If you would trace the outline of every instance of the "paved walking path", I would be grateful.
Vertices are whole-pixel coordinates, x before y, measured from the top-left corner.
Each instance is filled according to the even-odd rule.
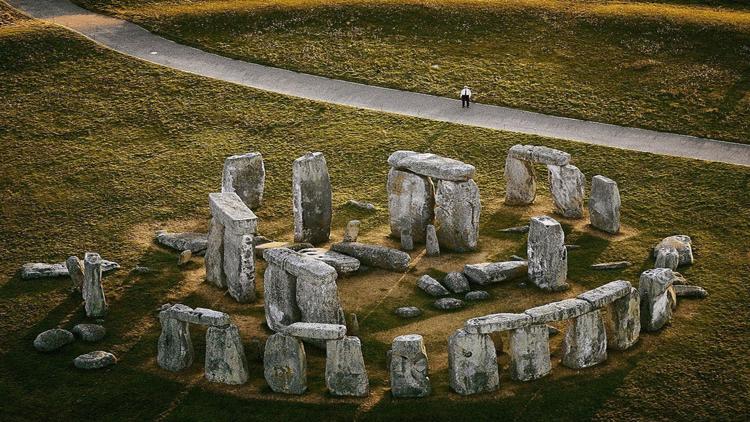
[[[182,45],[153,34],[132,23],[98,14],[78,7],[66,0],[6,0],[12,5],[34,17],[50,21],[75,31],[116,51],[154,63],[183,71],[259,89],[323,102],[472,126],[531,134],[659,154],[685,157],[750,166],[750,145],[739,144],[688,136],[552,116],[504,107],[476,104],[469,109],[462,109],[458,100],[331,79],[231,59]]]

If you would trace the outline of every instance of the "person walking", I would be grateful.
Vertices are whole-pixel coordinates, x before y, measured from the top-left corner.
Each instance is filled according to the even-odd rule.
[[[460,95],[462,103],[462,108],[469,108],[470,106],[470,102],[472,93],[468,86],[464,86],[460,93]]]

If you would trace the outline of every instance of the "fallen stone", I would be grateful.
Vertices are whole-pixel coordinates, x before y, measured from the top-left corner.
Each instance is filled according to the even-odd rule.
[[[618,261],[614,262],[609,262],[593,264],[590,267],[595,270],[605,270],[620,269],[627,268],[633,264],[629,261]]]
[[[230,192],[225,192],[221,193],[209,193],[209,204],[212,216],[224,227],[225,231],[239,235],[256,233],[257,229],[257,218],[253,212],[247,206],[236,193]]]
[[[401,249],[405,251],[412,251],[414,248],[414,240],[411,233],[410,229],[404,228],[401,233],[400,238]]]
[[[531,317],[531,323],[538,324],[565,320],[575,318],[593,310],[593,305],[587,301],[580,299],[566,299],[556,302],[554,302],[528,309],[524,313]]]
[[[466,321],[464,328],[466,332],[474,334],[488,334],[496,332],[506,331],[516,329],[530,324],[532,320],[530,316],[525,314],[503,313],[498,313],[470,319]]]
[[[426,255],[432,257],[436,257],[440,255],[440,251],[439,242],[437,237],[437,233],[434,225],[430,224],[426,227],[425,243],[426,245]]]
[[[509,261],[503,262],[472,264],[468,264],[464,266],[464,273],[471,282],[481,285],[486,285],[514,279],[522,277],[526,275],[528,270],[528,265],[526,261]]]
[[[344,396],[363,397],[369,395],[369,382],[362,354],[360,338],[347,336],[337,340],[328,340],[326,348],[326,364],[325,375],[326,385],[330,393],[335,396]]]
[[[508,156],[521,160],[549,165],[562,166],[569,165],[571,157],[569,153],[543,146],[525,145],[517,144],[509,149]]]
[[[347,330],[345,325],[341,324],[310,323],[306,322],[295,322],[284,329],[285,334],[300,338],[320,340],[336,340],[344,338]]]
[[[591,226],[612,234],[618,233],[620,229],[620,215],[621,199],[617,183],[610,179],[600,175],[597,175],[592,178],[592,183],[591,192],[588,205]]]
[[[111,353],[103,351],[93,351],[76,357],[73,362],[75,367],[79,369],[101,369],[112,365],[117,362],[117,358]]]
[[[491,296],[488,292],[480,290],[475,290],[477,291],[471,291],[467,293],[466,294],[464,298],[465,300],[470,301],[481,301],[490,299]]]
[[[680,266],[693,264],[694,260],[692,250],[692,241],[690,237],[685,235],[675,235],[664,239],[654,247],[653,253],[656,261],[655,268],[669,268],[673,270]]]
[[[467,278],[463,273],[459,272],[449,272],[443,280],[443,284],[453,293],[464,293],[470,290],[469,282]]]
[[[512,227],[500,230],[501,232],[510,233],[528,233],[529,229],[529,225],[523,225],[525,226],[520,226]]]
[[[172,233],[164,231],[156,231],[156,241],[162,245],[178,251],[183,251],[188,250],[197,255],[205,252],[208,244],[208,235],[205,233],[187,232],[179,233]]]
[[[550,180],[550,190],[555,208],[555,212],[563,217],[577,219],[583,218],[583,207],[585,180],[583,173],[575,166],[571,165],[560,166],[548,165],[549,176]]]
[[[640,306],[641,328],[645,331],[657,331],[670,322],[672,317],[672,308],[673,302],[671,296],[672,285],[675,278],[673,271],[667,268],[658,268],[645,271],[641,274],[639,282]]]
[[[21,271],[21,278],[25,280],[44,278],[65,277],[70,275],[67,266],[67,260],[66,262],[57,264],[35,263],[28,263],[23,265]],[[101,259],[102,272],[105,273],[121,268],[118,263]]]
[[[560,223],[549,217],[543,216],[541,217],[532,217],[528,237],[527,253],[528,259],[528,272],[529,278],[536,286],[545,290],[556,291],[568,289],[566,281],[567,273],[567,250],[564,246],[564,233]]]
[[[191,261],[192,257],[192,252],[189,250],[185,250],[180,253],[178,260],[178,266],[182,266],[186,264]]]
[[[431,224],[434,218],[435,203],[434,198],[434,188],[431,180],[427,177],[408,172],[392,169],[388,173],[387,187],[388,195],[390,228],[392,237],[399,238],[406,228],[416,242],[421,242],[425,240],[425,233],[427,225]]]
[[[700,286],[690,285],[673,285],[674,290],[677,297],[698,298],[704,298],[708,296],[708,292]]]
[[[74,335],[69,331],[64,329],[57,328],[48,330],[38,334],[33,343],[36,350],[43,352],[49,352],[54,351],[74,341]]]
[[[189,332],[189,323],[171,317],[168,311],[163,311],[159,313],[159,318],[162,328],[158,343],[157,363],[160,368],[175,372],[180,371],[190,366],[192,363],[194,355],[194,351]]]
[[[615,350],[626,350],[637,342],[641,330],[640,313],[640,296],[637,289],[631,288],[627,295],[613,302],[608,310],[606,323],[607,329],[607,337],[608,347]]]
[[[262,155],[258,152],[231,156],[225,159],[224,163],[222,183],[222,192],[235,192],[250,209],[257,209],[262,205],[263,199],[265,180],[265,169]]]
[[[618,280],[606,284],[578,295],[577,298],[580,299],[585,300],[590,303],[596,308],[600,308],[609,304],[629,294],[632,286],[630,282],[622,280]]]
[[[402,318],[412,318],[420,316],[422,312],[419,308],[412,306],[407,307],[399,307],[393,312],[398,316]]]
[[[460,329],[448,338],[449,372],[449,385],[457,394],[468,395],[494,391],[499,387],[499,372],[494,345],[489,335],[472,334]]]
[[[361,222],[358,220],[350,220],[347,224],[343,238],[343,242],[355,242],[357,241]]]
[[[140,275],[151,273],[151,269],[149,267],[136,265],[131,271],[132,273],[137,274],[142,274]]]
[[[307,388],[306,383],[306,356],[303,344],[298,338],[281,333],[277,333],[268,337],[264,350],[264,378],[274,392],[288,394],[303,394]]]
[[[334,268],[338,274],[349,274],[357,271],[360,266],[360,262],[355,258],[341,253],[320,248],[301,249],[299,253],[316,259]]]
[[[96,253],[86,252],[84,260],[84,281],[82,291],[86,316],[92,318],[102,317],[106,314],[108,307],[102,285],[102,261],[100,256]]]
[[[530,381],[546,376],[551,370],[551,366],[549,344],[549,331],[546,325],[541,324],[525,326],[511,331],[509,337],[509,346],[510,362],[509,366],[511,378],[518,381]]]
[[[394,397],[409,397],[413,398],[430,396],[431,390],[431,383],[429,377],[429,364],[426,350],[422,336],[415,334],[409,334],[396,337],[393,341],[390,353],[389,365],[391,392]]]
[[[106,330],[103,326],[96,324],[78,324],[73,327],[72,332],[74,335],[87,342],[95,342],[103,339],[106,334]]]
[[[65,265],[72,282],[73,289],[78,291],[82,291],[84,279],[84,266],[82,261],[76,256],[71,256],[66,260]]]
[[[444,180],[437,180],[435,199],[435,224],[437,231],[437,236],[440,246],[456,252],[476,251],[479,237],[479,222],[481,211],[479,188],[473,180],[462,182],[455,182]]]
[[[450,293],[447,289],[436,280],[428,275],[422,275],[417,281],[417,287],[418,287],[425,292],[430,295],[436,297],[449,295]]]
[[[419,153],[411,151],[395,151],[388,159],[388,163],[393,167],[400,170],[406,170],[421,175],[443,180],[456,181],[465,181],[473,178],[475,171],[475,167],[457,160],[436,155],[429,153]]]
[[[206,341],[205,376],[208,381],[233,385],[237,385],[246,383],[248,379],[248,366],[243,345],[241,341],[239,331],[236,325],[231,324],[225,327],[209,327],[206,333]]]
[[[607,360],[607,339],[606,332],[600,310],[595,310],[574,319],[563,340],[562,347],[562,364],[568,368],[579,369],[590,367]]]
[[[321,152],[312,152],[293,161],[293,200],[294,222],[294,238],[296,242],[308,242],[314,244],[323,243],[329,241],[332,215],[332,196],[330,179],[325,158]]]
[[[465,304],[462,300],[453,298],[440,298],[433,303],[433,307],[440,310],[453,310],[463,308]]]
[[[394,271],[407,271],[411,258],[408,253],[394,249],[382,246],[353,242],[345,242],[343,243],[337,243],[332,245],[332,250],[357,258],[362,263],[368,266]]]
[[[532,204],[536,195],[536,181],[535,170],[531,162],[514,158],[509,154],[506,158],[504,170],[504,178],[506,182],[506,187],[505,204],[511,206],[520,206]]]
[[[344,203],[344,206],[357,209],[361,211],[372,212],[377,211],[377,207],[372,203],[354,200],[349,200]]]

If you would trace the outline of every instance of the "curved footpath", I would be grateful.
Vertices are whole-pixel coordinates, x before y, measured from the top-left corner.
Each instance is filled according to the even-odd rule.
[[[179,44],[156,35],[132,23],[98,14],[74,5],[67,0],[5,0],[13,6],[34,17],[64,26],[116,51],[150,62],[194,74],[286,95],[330,103],[459,124],[570,140],[631,150],[750,166],[750,145],[728,142],[553,116],[498,106],[475,104],[469,109],[462,109],[458,100],[331,79],[231,59]]]

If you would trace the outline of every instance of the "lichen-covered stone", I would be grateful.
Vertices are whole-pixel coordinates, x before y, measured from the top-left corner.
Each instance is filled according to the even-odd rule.
[[[50,352],[58,349],[74,341],[74,335],[69,331],[64,329],[57,328],[51,329],[38,334],[33,343],[36,350],[43,352]]]
[[[607,338],[604,323],[601,315],[601,311],[595,310],[574,319],[567,331],[562,344],[562,364],[567,367],[574,369],[579,369],[593,366],[606,360],[607,356]]]
[[[545,290],[559,291],[568,288],[566,281],[567,273],[567,250],[564,245],[564,233],[560,223],[547,216],[531,218],[527,249],[528,263],[528,277],[537,286]]]
[[[72,332],[75,336],[79,337],[82,340],[88,342],[95,342],[103,339],[106,334],[106,330],[103,326],[96,324],[78,324],[73,327]]]
[[[428,153],[419,153],[411,151],[395,151],[388,159],[388,164],[397,169],[410,171],[411,172],[436,179],[455,181],[465,181],[473,178],[475,171],[475,167],[457,160]]]
[[[583,218],[583,205],[585,182],[585,178],[583,174],[576,166],[570,165],[560,166],[548,165],[548,169],[550,178],[550,190],[555,208],[556,213],[566,218],[571,218],[578,219]]]
[[[168,312],[162,311],[159,315],[162,330],[158,342],[157,364],[164,369],[175,372],[183,370],[191,365],[194,357],[194,351],[189,332],[189,323],[170,317]]]
[[[468,264],[464,266],[464,273],[471,282],[481,285],[486,285],[514,279],[526,276],[528,269],[528,265],[526,261],[509,261],[505,262],[484,263],[474,264]]]
[[[509,366],[511,379],[522,381],[528,381],[540,378],[548,374],[551,370],[551,366],[549,344],[549,331],[546,325],[542,324],[535,324],[522,327],[512,330],[509,337],[509,346],[510,362]]]
[[[440,255],[440,251],[439,242],[437,237],[437,233],[434,225],[430,224],[426,226],[425,244],[426,252],[427,256],[431,257],[435,257]]]
[[[481,211],[479,188],[473,180],[462,182],[455,182],[438,179],[435,197],[435,224],[437,231],[437,235],[440,246],[456,252],[463,252],[472,251],[477,249],[479,234],[479,222]]]
[[[360,266],[359,260],[355,258],[338,252],[332,251],[322,248],[307,248],[299,251],[299,253],[316,259],[334,268],[339,275],[349,274],[357,271]]]
[[[264,191],[265,179],[265,169],[262,154],[255,152],[241,155],[234,155],[226,158],[224,162],[222,182],[222,192],[235,192],[249,208],[254,210],[259,208],[262,204]]]
[[[300,340],[292,336],[281,333],[275,333],[268,338],[264,350],[264,378],[274,392],[288,394],[302,394],[307,390],[306,379],[306,356],[303,344]]]
[[[465,323],[464,330],[469,333],[476,334],[488,334],[496,332],[506,331],[515,329],[531,324],[531,317],[523,313],[518,314],[512,313],[498,313],[470,319]]]
[[[348,336],[337,340],[328,340],[326,347],[326,364],[325,375],[326,385],[330,393],[335,396],[346,396],[363,397],[369,395],[369,381],[363,358],[360,339],[356,337]]]
[[[25,280],[44,278],[50,278],[67,276],[69,275],[67,267],[64,263],[51,264],[41,263],[27,263],[22,266],[21,273],[21,278]]]
[[[512,206],[520,206],[532,204],[536,195],[536,188],[535,171],[531,162],[517,159],[507,155],[504,170],[504,178],[506,182],[506,189],[505,204]]]
[[[206,281],[220,288],[225,288],[227,284],[223,269],[224,265],[223,261],[224,257],[224,226],[215,218],[211,218],[209,225],[209,229],[207,239],[207,246],[204,259],[206,271]]]
[[[468,395],[494,391],[499,387],[499,372],[495,347],[489,335],[469,333],[462,329],[458,329],[448,340],[449,376],[450,387],[457,393],[463,395]]]
[[[209,327],[206,334],[206,343],[205,376],[208,381],[234,385],[243,384],[248,380],[248,367],[244,349],[237,326],[233,324],[223,327]]]
[[[266,269],[264,275],[264,302],[266,322],[271,329],[277,332],[283,330],[284,327],[300,320],[300,312],[296,302],[296,277],[288,273],[279,265],[269,264]]]
[[[603,285],[594,289],[585,292],[577,296],[578,299],[586,300],[596,308],[600,308],[609,304],[616,300],[629,294],[631,290],[631,286],[630,282],[623,280],[617,280]]]
[[[198,255],[204,253],[207,248],[208,241],[207,234],[203,233],[190,232],[172,233],[164,231],[156,231],[156,241],[162,245],[178,251],[190,250],[193,254]]]
[[[422,275],[417,281],[417,287],[418,287],[425,292],[430,295],[436,297],[449,295],[450,293],[447,289],[436,280],[428,275]]]
[[[344,242],[331,245],[331,249],[338,252],[357,258],[363,264],[371,267],[380,268],[393,271],[406,271],[412,258],[405,252],[378,245],[367,244],[355,242]]]
[[[344,338],[347,332],[347,327],[343,324],[313,323],[301,322],[297,322],[290,325],[284,329],[284,333],[296,337],[304,339],[329,340],[336,340]]]
[[[690,237],[685,235],[677,235],[667,237],[654,247],[653,253],[654,255],[656,268],[668,268],[674,270],[680,266],[693,264],[694,260],[692,249],[692,241]]]
[[[420,242],[424,241],[426,226],[432,223],[434,216],[435,201],[433,184],[429,178],[406,171],[397,170],[392,168],[389,172],[387,186],[389,205],[389,216],[391,236],[399,239],[405,229],[411,234],[414,241]]]
[[[462,308],[466,305],[462,300],[454,298],[441,298],[432,303],[434,308],[441,310],[453,310]]]
[[[82,291],[84,280],[84,265],[82,261],[76,256],[71,256],[66,260],[65,265],[68,271],[74,290]]]
[[[610,306],[608,310],[606,323],[608,331],[607,334],[608,348],[616,350],[625,350],[629,348],[637,342],[641,328],[640,315],[640,296],[638,290],[631,287],[628,294],[619,299],[615,300]]]
[[[321,152],[312,152],[297,159],[293,162],[292,183],[294,226],[294,236],[295,242],[307,242],[317,244],[327,242],[330,236],[330,230],[332,215],[332,196],[330,179],[325,158]]]
[[[75,367],[79,369],[101,369],[112,365],[116,363],[117,359],[114,354],[104,351],[93,351],[76,357],[73,362]]]
[[[596,175],[592,179],[591,191],[588,206],[591,226],[612,234],[618,233],[620,229],[620,217],[621,199],[617,183],[610,179],[600,175]]]
[[[399,307],[393,312],[398,316],[402,318],[412,318],[420,316],[422,312],[418,307],[412,306],[406,307]]]
[[[645,271],[641,274],[639,282],[640,306],[641,328],[646,331],[656,331],[660,329],[671,321],[673,309],[672,310],[673,301],[671,297],[672,293],[670,290],[675,279],[675,276],[672,270],[667,268],[658,268]]]
[[[443,280],[443,284],[453,293],[464,293],[470,290],[469,282],[467,278],[463,273],[459,272],[449,272]]]
[[[87,317],[94,318],[103,317],[106,313],[108,308],[102,284],[102,261],[100,256],[96,253],[86,252],[84,259],[84,281],[82,291],[83,298]]]
[[[389,365],[391,392],[394,397],[425,397],[431,394],[431,383],[429,377],[429,364],[426,349],[421,335],[415,334],[409,334],[396,337],[393,341],[390,353]]]
[[[357,241],[360,228],[360,224],[361,224],[359,220],[352,220],[347,223],[344,234],[343,238],[343,242],[355,242]]]

